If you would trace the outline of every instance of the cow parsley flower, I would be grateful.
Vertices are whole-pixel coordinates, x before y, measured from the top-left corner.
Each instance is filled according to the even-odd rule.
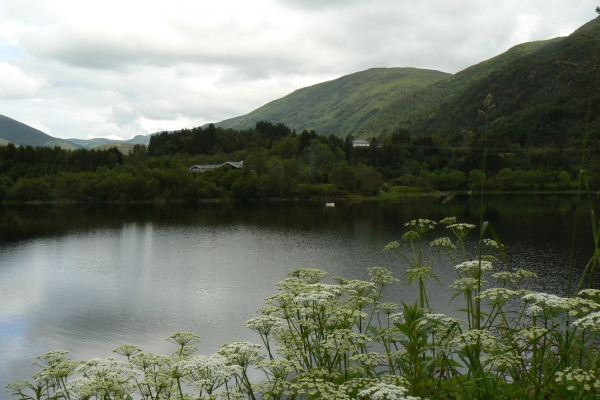
[[[537,278],[538,276],[533,272],[523,269],[518,269],[513,272],[504,271],[492,274],[491,277],[500,281],[505,284],[508,283],[514,283],[519,282],[525,279],[532,278]]]
[[[409,391],[405,387],[393,385],[385,383],[378,383],[359,392],[357,397],[360,399],[368,398],[370,400],[417,400],[421,398],[410,396],[404,396]]]
[[[416,279],[422,279],[422,280],[426,279],[430,277],[435,277],[435,273],[434,275],[432,271],[430,266],[422,266],[421,267],[417,267],[410,269],[405,272],[405,274],[409,279],[411,282]]]
[[[477,345],[481,346],[484,351],[489,352],[495,349],[497,349],[500,344],[498,338],[494,336],[490,331],[486,330],[472,329],[464,333],[453,339],[451,343],[458,346],[462,348],[467,347],[477,346]]]
[[[218,350],[218,354],[226,357],[230,364],[237,365],[243,367],[260,362],[264,359],[264,356],[258,352],[262,347],[261,345],[242,341],[233,342],[225,344]]]
[[[302,268],[294,271],[289,275],[296,277],[310,284],[319,282],[328,275],[328,273],[318,269],[308,268]]]
[[[491,239],[483,239],[484,244],[491,248],[502,249],[504,248],[504,246],[496,241]]]
[[[293,301],[298,304],[302,305],[304,307],[310,307],[316,305],[322,305],[334,299],[336,295],[328,291],[314,291],[312,292],[300,293],[295,297]]]
[[[486,281],[481,281],[477,279],[470,277],[466,277],[455,281],[450,287],[458,291],[471,291],[477,288],[479,284],[483,285]]]
[[[389,251],[398,249],[400,246],[398,242],[396,241],[392,241],[385,246],[383,250],[385,251]]]
[[[402,312],[398,312],[400,313],[395,313],[390,315],[390,320],[397,323],[403,323],[405,322],[404,315]]]
[[[578,319],[573,322],[572,325],[580,329],[588,329],[598,333],[600,333],[600,312],[595,312],[583,317]]]
[[[461,273],[472,276],[477,276],[480,268],[482,272],[487,272],[492,270],[492,263],[488,261],[483,260],[479,261],[475,260],[470,260],[472,261],[467,261],[457,265],[455,267],[458,272]]]
[[[451,225],[456,223],[456,217],[447,217],[441,220],[440,221],[441,224]]]
[[[480,299],[489,299],[490,303],[495,304],[502,304],[512,297],[521,296],[524,294],[525,290],[513,290],[505,288],[491,288],[481,292],[477,297]]]
[[[371,281],[377,285],[382,286],[387,286],[393,284],[398,280],[394,278],[391,271],[385,268],[379,267],[372,267],[368,268],[369,274]]]
[[[408,241],[416,240],[420,237],[418,232],[412,230],[407,232],[402,236],[402,238],[403,240]]]
[[[397,304],[389,302],[385,302],[385,303],[378,304],[377,307],[378,310],[382,310],[386,315],[391,315],[394,311],[398,309],[399,307]]]
[[[463,231],[470,230],[476,227],[475,226],[474,224],[461,223],[455,223],[448,226],[446,227],[452,230]]]
[[[177,332],[168,337],[166,340],[173,342],[181,346],[192,345],[201,342],[201,337],[195,334],[188,332]]]
[[[271,316],[260,316],[251,319],[244,323],[244,327],[262,335],[268,336],[272,330],[280,328],[284,326],[284,320],[280,318]]]
[[[431,229],[435,228],[434,227],[437,223],[431,220],[427,219],[416,219],[418,220],[413,220],[406,223],[405,222],[405,226],[413,228],[423,232],[424,231]]]
[[[522,298],[525,302],[542,308],[543,310],[553,314],[567,313],[569,316],[578,317],[585,315],[592,311],[600,309],[600,304],[590,300],[577,297],[569,298],[564,298],[551,294],[534,292],[525,295]]]
[[[134,345],[129,344],[126,344],[119,346],[113,350],[113,352],[129,358],[134,355],[142,351],[140,348]]]
[[[452,250],[456,249],[456,246],[454,245],[449,237],[443,237],[433,240],[430,244],[430,246],[436,247],[440,247],[446,249],[452,249]]]

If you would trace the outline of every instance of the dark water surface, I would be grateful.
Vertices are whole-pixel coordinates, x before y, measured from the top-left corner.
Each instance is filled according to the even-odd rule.
[[[457,197],[449,204],[442,204],[439,198],[416,197],[394,204],[336,204],[336,208],[326,208],[323,203],[295,203],[212,205],[44,206],[0,207],[0,398],[6,398],[3,388],[10,380],[30,378],[37,369],[29,365],[36,356],[52,349],[66,349],[75,360],[109,356],[114,348],[123,343],[133,343],[148,351],[169,354],[175,349],[164,339],[176,331],[191,331],[204,337],[198,352],[209,355],[230,340],[260,340],[241,326],[264,304],[262,299],[275,293],[275,284],[296,268],[306,267],[323,269],[333,276],[368,279],[367,267],[382,266],[392,269],[400,278],[405,268],[397,256],[381,251],[388,242],[399,239],[405,231],[404,222],[418,218],[439,219],[454,215],[462,222],[479,223],[479,199],[471,197]],[[559,294],[565,294],[576,199],[564,196],[490,196],[485,200],[484,213],[504,242],[514,267],[530,268],[541,276],[531,288]],[[435,312],[452,313],[461,305],[449,302],[453,293],[446,287],[457,278],[451,264],[442,261],[433,268],[442,282],[431,282],[429,289]],[[579,213],[575,252],[577,268],[580,272],[593,250],[589,216]],[[415,288],[401,284],[395,286],[386,295],[388,301],[414,302],[417,298]],[[437,235],[446,236],[445,228],[437,226]]]

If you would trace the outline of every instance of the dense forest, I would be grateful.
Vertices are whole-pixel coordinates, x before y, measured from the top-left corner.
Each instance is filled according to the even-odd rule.
[[[487,190],[515,191],[566,190],[574,188],[582,151],[574,146],[571,151],[549,148],[525,150],[514,143],[508,143],[502,148],[487,147],[485,174],[481,172],[485,145],[479,136],[474,136],[466,146],[453,147],[453,143],[435,135],[413,136],[408,130],[400,129],[371,141],[369,147],[353,147],[351,135],[345,138],[320,135],[313,131],[295,132],[282,124],[260,121],[254,129],[236,130],[208,126],[153,135],[148,146],[138,145],[125,156],[116,149],[98,150],[66,150],[58,148],[7,145],[0,148],[0,198],[4,201],[68,201],[91,202],[179,200],[194,201],[206,199],[325,198],[356,196],[379,196],[385,198],[404,192],[443,191],[447,192],[479,190],[484,178]],[[203,172],[189,172],[188,167],[200,164],[220,164],[228,161],[244,161],[242,170],[224,167]],[[588,154],[588,177],[593,189],[599,181],[597,152]]]

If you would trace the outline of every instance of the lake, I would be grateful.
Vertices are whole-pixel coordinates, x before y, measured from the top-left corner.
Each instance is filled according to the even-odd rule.
[[[35,357],[52,349],[69,349],[71,358],[80,359],[109,356],[114,348],[125,343],[136,344],[144,350],[169,355],[175,348],[164,339],[175,331],[190,331],[203,336],[198,353],[211,355],[224,343],[236,340],[260,341],[258,337],[241,326],[264,304],[263,299],[275,293],[275,284],[295,269],[305,267],[322,269],[334,276],[368,279],[367,267],[378,266],[389,267],[400,279],[405,268],[398,256],[381,250],[391,240],[399,240],[405,231],[404,222],[418,218],[440,219],[454,215],[462,222],[479,223],[480,206],[478,197],[457,197],[446,205],[436,197],[413,197],[394,204],[368,203],[359,204],[337,203],[335,207],[326,208],[324,203],[290,203],[107,206],[39,205],[0,208],[0,382],[2,388],[11,380],[28,379],[38,370],[30,365]],[[591,256],[593,248],[589,218],[584,212],[576,214],[576,199],[568,196],[490,196],[485,199],[484,214],[497,231],[506,247],[513,266],[531,269],[541,276],[530,288],[560,294],[565,294],[574,219],[577,219],[576,261],[579,272]],[[433,270],[440,276],[440,282],[431,282],[429,291],[436,312],[453,313],[461,304],[449,302],[453,293],[446,287],[455,280],[455,272],[449,262],[439,262]],[[417,299],[416,288],[400,283],[386,292],[386,301],[413,302]],[[445,227],[437,226],[438,236],[446,236]]]

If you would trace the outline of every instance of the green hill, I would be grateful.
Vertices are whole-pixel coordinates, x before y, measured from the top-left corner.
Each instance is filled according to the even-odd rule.
[[[119,147],[117,146],[110,146],[110,144],[122,144],[126,145],[131,144],[131,146],[125,146],[127,149],[132,148],[134,144],[148,145],[151,135],[136,135],[134,138],[126,140],[115,140],[104,138],[82,139],[67,139],[68,141],[73,143],[78,146],[88,149],[97,149],[99,148],[104,149],[110,147]]]
[[[355,130],[354,135],[359,138],[366,138],[377,137],[382,134],[386,134],[399,127],[404,128],[409,128],[418,120],[429,118],[438,112],[443,103],[461,94],[474,82],[487,79],[492,72],[502,69],[511,63],[519,60],[524,56],[537,51],[552,43],[562,40],[558,38],[549,40],[526,43],[515,46],[504,53],[475,65],[442,80],[414,93],[410,96],[403,97],[393,102],[365,121]]]
[[[297,130],[312,129],[321,134],[343,136],[354,132],[359,125],[393,102],[411,95],[417,91],[451,75],[440,71],[411,68],[375,68],[344,76],[337,79],[297,90],[282,98],[271,102],[246,115],[222,121],[215,125],[224,128],[245,129],[253,127],[257,122],[262,120],[282,123]]]
[[[112,143],[111,139],[100,138],[88,139],[81,139],[71,138],[66,140],[76,145],[82,147],[80,148],[90,149],[107,144]]]
[[[600,84],[600,77],[596,66],[600,63],[600,17],[597,17],[567,37],[552,40],[534,51],[529,52],[492,71],[486,76],[473,80],[454,96],[439,102],[437,107],[428,115],[422,113],[410,123],[410,131],[415,134],[435,134],[452,140],[454,145],[466,141],[459,133],[464,129],[482,132],[485,128],[485,119],[478,116],[478,110],[483,108],[482,103],[488,93],[493,95],[496,105],[492,118],[505,117],[503,123],[491,129],[489,135],[496,147],[517,146],[532,148],[555,146],[557,151],[566,146],[580,147],[586,123],[589,117],[589,131],[593,133],[591,145],[596,145],[600,136]],[[572,64],[562,64],[557,61],[565,61]],[[396,123],[403,122],[397,118]]]
[[[66,149],[76,149],[80,147],[66,140],[55,138],[27,125],[2,115],[0,115],[0,138],[16,145],[25,146],[29,145],[35,147],[52,147],[57,146]]]

